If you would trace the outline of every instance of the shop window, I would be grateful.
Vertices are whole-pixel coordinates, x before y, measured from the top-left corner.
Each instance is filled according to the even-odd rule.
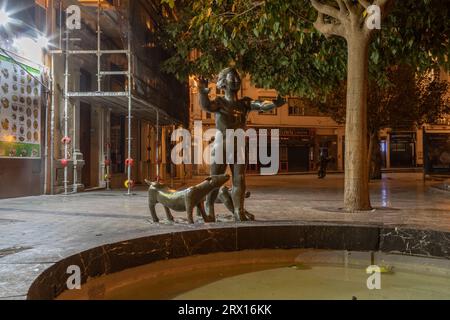
[[[406,152],[406,144],[404,143],[391,143],[391,151],[396,152]]]
[[[304,109],[302,105],[301,100],[298,98],[289,98],[288,101],[289,115],[292,116],[300,116],[304,115]]]
[[[310,104],[299,98],[289,98],[288,100],[289,114],[291,116],[323,116],[317,108]]]
[[[113,174],[122,173],[126,172],[125,171],[125,117],[123,116],[111,114],[111,151],[110,149],[111,157],[111,170]]]

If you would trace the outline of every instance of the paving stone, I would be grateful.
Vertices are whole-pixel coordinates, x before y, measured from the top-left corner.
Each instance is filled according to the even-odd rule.
[[[124,196],[124,191],[99,191],[66,196],[39,196],[0,200],[0,252],[9,252],[4,255],[0,254],[0,298],[23,299],[28,287],[41,271],[55,262],[88,249],[113,243],[155,234],[165,234],[183,230],[194,230],[204,226],[201,222],[191,225],[187,224],[186,213],[174,213],[176,224],[165,221],[164,210],[158,204],[157,211],[162,223],[158,224],[152,223],[148,209],[145,189],[136,189],[136,196]],[[413,229],[430,229],[450,232],[450,195],[441,191],[435,191],[428,182],[424,184],[421,173],[388,173],[383,180],[370,183],[372,204],[377,209],[369,212],[345,213],[338,209],[343,206],[343,175],[329,175],[321,181],[315,175],[255,176],[248,177],[247,188],[252,193],[246,204],[248,211],[254,214],[258,221],[249,223],[254,225],[266,221],[286,223],[290,221],[323,222],[345,224],[375,225],[389,230],[398,227]],[[179,248],[170,254],[174,256],[184,256],[186,249],[185,242],[200,243],[193,246],[196,252],[202,252],[200,239],[195,235],[181,239],[176,237],[169,238]],[[233,217],[221,205],[217,205],[218,223],[206,226],[212,229],[216,226],[230,226],[230,237],[235,232]],[[237,248],[255,248],[259,245],[250,239],[245,241],[238,236]],[[308,243],[308,228],[291,235],[300,243]],[[356,250],[360,245],[354,238],[345,237]],[[384,237],[382,245],[390,247],[390,238]],[[265,232],[263,228],[258,231],[241,230],[237,232]],[[93,274],[102,266],[92,265]],[[272,235],[263,236],[264,241],[270,241]],[[12,248],[27,248],[15,252]],[[285,247],[282,242],[276,246]],[[187,184],[201,181],[198,179]],[[233,248],[221,248],[228,251]],[[319,228],[311,231],[320,232]],[[330,237],[330,248],[333,243]]]

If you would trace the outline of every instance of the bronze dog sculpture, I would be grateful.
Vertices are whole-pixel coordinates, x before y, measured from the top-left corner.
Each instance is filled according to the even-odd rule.
[[[175,221],[170,210],[179,211],[186,211],[189,224],[190,223],[194,223],[193,216],[193,209],[197,207],[197,210],[203,218],[205,222],[210,222],[211,219],[206,215],[204,208],[203,201],[208,194],[212,191],[220,188],[223,184],[229,180],[230,176],[227,174],[222,174],[220,175],[213,175],[207,178],[202,182],[196,185],[183,190],[178,191],[171,189],[167,186],[158,182],[152,182],[145,180],[149,187],[148,191],[149,207],[152,218],[154,222],[159,222],[159,219],[156,213],[155,207],[157,203],[161,203],[164,207],[167,218],[170,221]]]
[[[233,202],[230,189],[226,186],[222,186],[219,190],[218,197],[215,202],[218,203],[223,203],[226,208],[234,215],[236,214],[234,208]],[[244,213],[247,219],[252,221],[255,220],[255,216],[247,211],[248,210],[244,209]],[[249,198],[250,196],[250,192],[246,190],[245,194],[245,198]],[[238,219],[237,216],[236,219]]]
[[[235,214],[233,202],[232,200],[230,188],[226,186],[223,186],[219,188],[218,196],[215,201],[215,203],[221,204],[225,204],[224,205],[228,211],[234,215]],[[246,215],[247,219],[253,221],[255,220],[255,216],[244,209],[244,214]],[[197,216],[202,216],[201,210],[197,207]],[[249,191],[246,191],[245,196],[245,198],[249,198],[251,194]]]

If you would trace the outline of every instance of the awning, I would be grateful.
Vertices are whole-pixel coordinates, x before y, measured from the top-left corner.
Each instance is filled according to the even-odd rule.
[[[449,134],[450,136],[450,129],[447,130],[443,129],[426,129],[425,132],[427,134]]]

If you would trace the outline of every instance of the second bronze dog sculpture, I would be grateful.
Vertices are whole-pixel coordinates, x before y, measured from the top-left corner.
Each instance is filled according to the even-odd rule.
[[[203,202],[207,194],[208,194],[213,190],[220,188],[223,184],[229,180],[230,176],[226,173],[221,175],[214,175],[207,178],[202,182],[196,185],[183,190],[178,191],[171,189],[167,186],[158,182],[152,182],[145,180],[149,186],[148,195],[150,213],[154,222],[159,222],[156,212],[155,207],[157,203],[161,203],[164,207],[168,221],[175,221],[170,210],[179,211],[186,211],[189,224],[190,223],[194,223],[193,216],[193,209],[196,208],[203,218],[205,222],[211,222],[205,212]]]
[[[228,210],[230,212],[234,215],[237,221],[239,221],[238,220],[235,214],[234,206],[231,195],[231,190],[226,186],[222,186],[219,190],[218,197],[215,202],[218,203],[223,203],[224,205]],[[247,219],[252,221],[255,220],[255,216],[244,209],[244,213],[247,218]],[[249,198],[250,196],[250,192],[246,190],[245,194],[245,198]]]

